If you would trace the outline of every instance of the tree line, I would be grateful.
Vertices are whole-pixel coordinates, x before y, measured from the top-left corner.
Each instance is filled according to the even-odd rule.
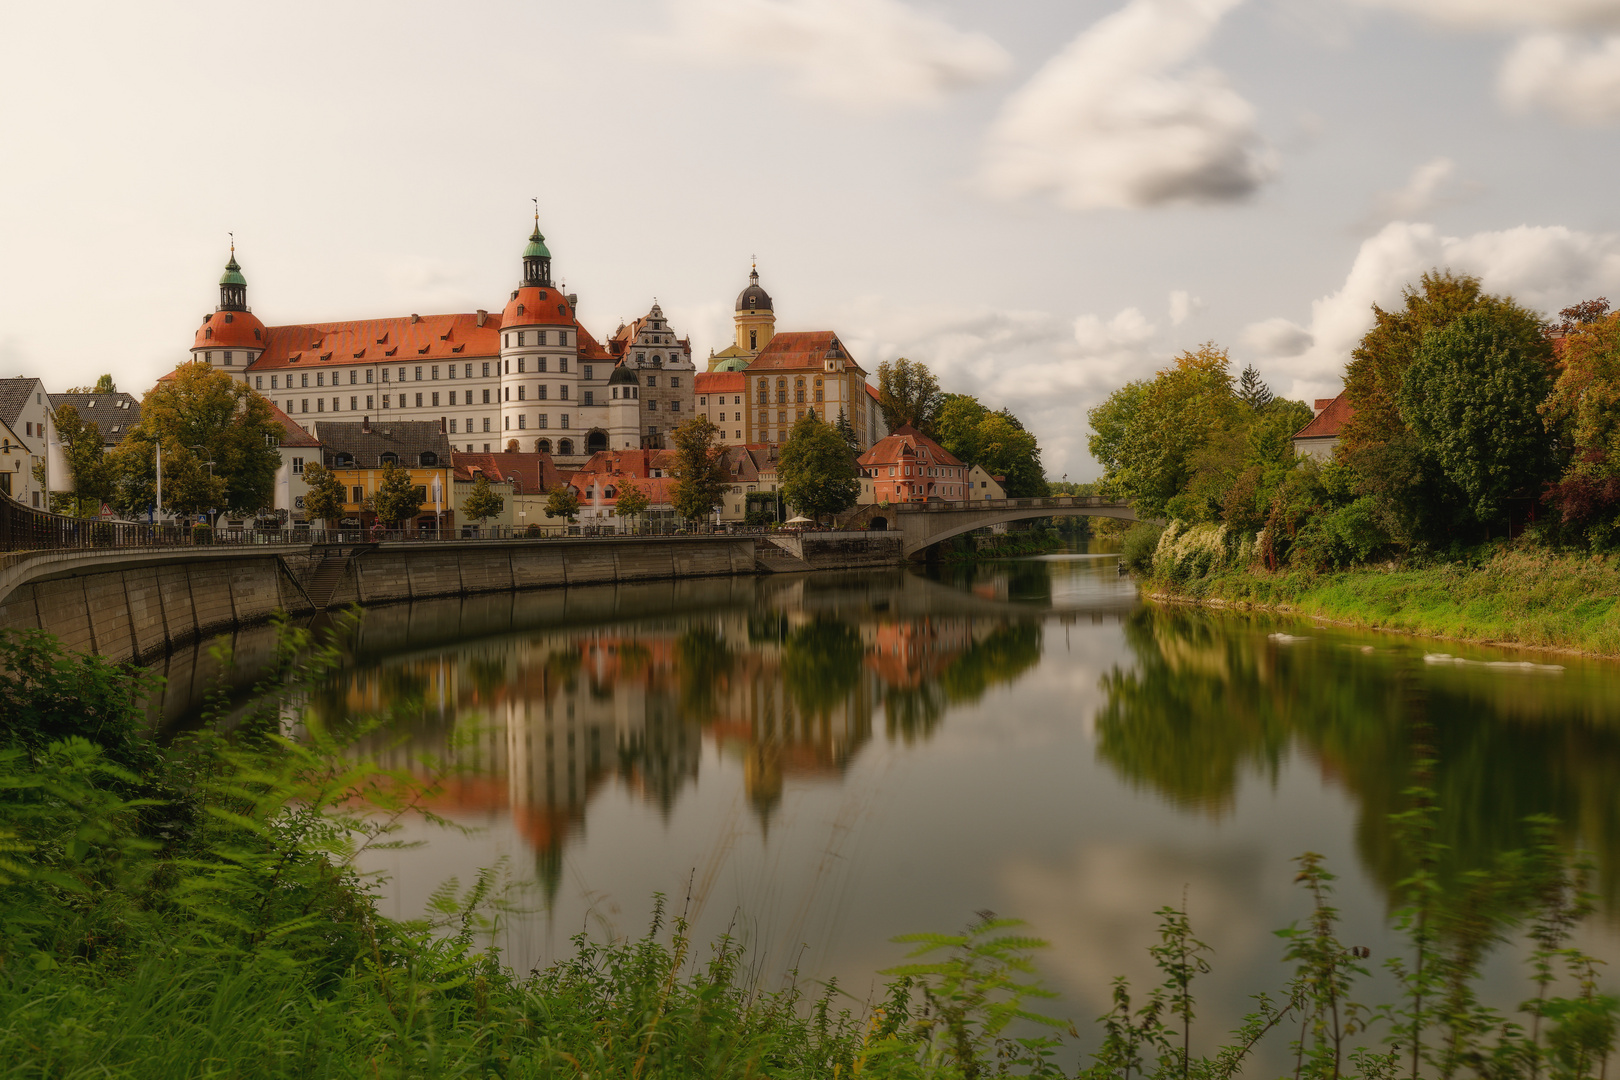
[[[1257,556],[1271,568],[1331,569],[1396,556],[1446,555],[1527,529],[1542,543],[1596,549],[1613,548],[1620,509],[1620,321],[1604,299],[1580,302],[1548,321],[1510,296],[1489,294],[1475,277],[1434,269],[1404,290],[1401,306],[1373,308],[1374,324],[1355,347],[1345,368],[1344,397],[1351,410],[1329,459],[1296,456],[1291,439],[1314,415],[1304,403],[1274,397],[1251,366],[1234,379],[1227,351],[1211,343],[1184,353],[1155,377],[1126,384],[1090,412],[1090,450],[1104,468],[1102,486],[1109,494],[1130,501],[1142,517],[1229,526],[1232,534],[1254,538]]]

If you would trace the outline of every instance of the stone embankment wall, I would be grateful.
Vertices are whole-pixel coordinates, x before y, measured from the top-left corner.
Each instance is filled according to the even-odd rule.
[[[96,653],[118,660],[145,659],[189,640],[265,620],[278,609],[297,615],[314,610],[304,588],[321,558],[307,546],[269,549],[174,549],[134,552],[35,552],[10,556],[0,568],[0,629],[44,629],[58,636],[69,649]],[[386,546],[354,556],[329,606],[385,604],[434,597],[520,591],[572,585],[625,583],[757,573],[752,538],[671,537],[657,539],[595,539],[497,542],[456,542]]]
[[[100,560],[16,585],[0,599],[0,629],[43,629],[57,636],[69,650],[92,652],[117,660],[131,660],[153,655],[196,637],[263,620],[279,609],[297,614],[312,608],[281,555],[233,551],[229,556],[143,555],[128,566],[115,568]]]

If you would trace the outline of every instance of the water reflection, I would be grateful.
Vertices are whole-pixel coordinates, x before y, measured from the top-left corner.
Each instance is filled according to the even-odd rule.
[[[500,633],[472,642],[454,641],[468,625],[463,603],[452,601],[370,612],[354,645],[355,662],[312,695],[310,709],[327,724],[385,712],[401,718],[356,746],[389,766],[428,775],[448,760],[457,771],[433,809],[460,818],[507,814],[528,845],[548,897],[556,896],[567,846],[583,835],[589,807],[608,784],[616,784],[667,819],[685,791],[699,780],[704,742],[741,771],[743,791],[761,832],[767,835],[788,783],[839,782],[879,727],[885,740],[909,745],[929,739],[952,707],[975,702],[993,686],[1012,683],[1041,660],[1043,630],[1035,614],[993,596],[964,593],[914,574],[897,572],[803,579],[738,595],[644,591],[605,610],[606,624],[586,627],[564,612],[554,613],[561,625]],[[661,612],[656,618],[613,619],[624,606]],[[402,648],[394,623],[404,621],[420,648]]]
[[[1123,631],[1136,661],[1105,676],[1106,703],[1097,716],[1097,753],[1133,785],[1151,789],[1188,811],[1219,818],[1232,810],[1246,774],[1274,784],[1292,749],[1311,759],[1325,782],[1349,791],[1358,805],[1354,836],[1363,864],[1387,890],[1409,873],[1390,832],[1389,815],[1409,805],[1403,793],[1418,783],[1434,790],[1441,811],[1439,839],[1449,847],[1447,874],[1484,867],[1499,853],[1525,845],[1527,816],[1549,814],[1560,821],[1566,843],[1600,853],[1602,891],[1613,907],[1616,897],[1616,842],[1620,837],[1620,803],[1613,794],[1620,753],[1613,666],[1573,661],[1551,666],[1543,656],[1511,668],[1481,649],[1478,663],[1437,662],[1436,646],[1382,636],[1303,630],[1297,623],[1147,607],[1127,619]]]

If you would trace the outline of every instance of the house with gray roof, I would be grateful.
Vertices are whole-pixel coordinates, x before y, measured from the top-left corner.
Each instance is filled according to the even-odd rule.
[[[0,421],[9,430],[0,436],[4,450],[0,452],[0,490],[29,507],[48,509],[48,493],[34,476],[35,466],[47,460],[49,444],[54,432],[50,405],[41,380],[35,377],[0,378]],[[67,477],[53,478],[63,488],[70,486]]]
[[[141,420],[141,402],[131,394],[118,392],[109,394],[87,393],[46,394],[46,399],[53,412],[67,405],[72,406],[81,419],[92,424],[100,434],[104,448],[110,450],[122,442]]]

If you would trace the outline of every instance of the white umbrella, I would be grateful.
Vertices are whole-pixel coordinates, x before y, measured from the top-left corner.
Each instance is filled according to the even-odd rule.
[[[786,524],[792,525],[797,524],[812,524],[811,519],[805,517],[801,515],[802,516],[796,516],[787,520]]]

